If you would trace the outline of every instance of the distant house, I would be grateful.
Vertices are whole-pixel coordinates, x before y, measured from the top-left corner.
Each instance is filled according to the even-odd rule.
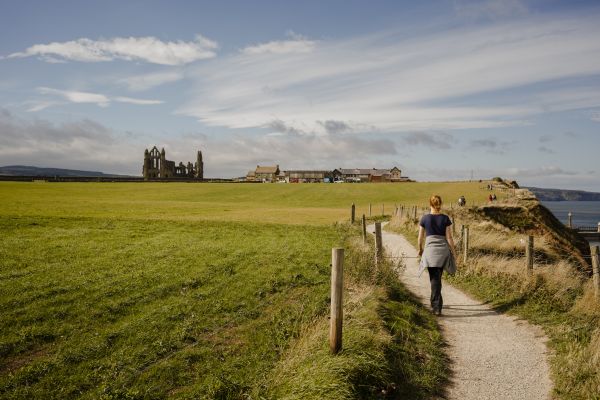
[[[245,178],[246,181],[256,181],[256,175],[254,170],[249,170]]]
[[[345,182],[406,182],[411,180],[407,177],[402,177],[400,168],[394,167],[391,169],[379,169],[375,168],[369,169],[341,169],[334,170],[334,174],[338,171],[341,180]]]
[[[273,166],[262,166],[258,165],[254,171],[249,171],[247,175],[247,180],[251,181],[250,180],[262,182],[277,182],[279,177],[280,173],[279,165]]]
[[[290,183],[305,183],[328,182],[332,182],[334,178],[332,171],[322,170],[289,170],[285,172],[286,181]]]
[[[343,182],[370,182],[370,177],[372,170],[370,169],[344,169],[340,168],[339,170],[341,174]]]

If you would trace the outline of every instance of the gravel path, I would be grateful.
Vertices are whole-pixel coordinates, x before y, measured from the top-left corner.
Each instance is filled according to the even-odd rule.
[[[444,282],[442,292],[444,301],[443,314],[438,320],[448,346],[447,353],[451,361],[451,383],[447,390],[447,399],[475,400],[490,399],[549,399],[552,387],[547,360],[546,338],[542,330],[514,317],[497,313],[486,305],[469,297],[459,290]],[[406,270],[399,275],[403,283],[411,291],[425,304],[429,306],[430,287],[427,270],[417,278],[418,262],[416,258],[405,258]],[[418,255],[416,249],[401,235],[383,231],[383,242],[387,255],[414,257]],[[374,225],[369,225],[369,232],[374,232]]]

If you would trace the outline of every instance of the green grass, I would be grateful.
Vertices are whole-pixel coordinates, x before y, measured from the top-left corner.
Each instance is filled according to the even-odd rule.
[[[269,397],[275,399],[428,399],[443,396],[449,372],[449,363],[444,354],[444,343],[435,317],[401,285],[391,265],[385,264],[376,269],[373,263],[373,254],[357,243],[347,242],[346,264],[347,268],[343,351],[334,357],[330,356],[327,347],[327,319],[322,319],[307,327],[301,336],[275,366],[269,382]]]
[[[242,393],[263,377],[304,321],[327,309],[330,248],[339,243],[339,233],[333,228],[242,223],[137,221],[66,218],[28,218],[3,218],[0,223],[4,236],[0,249],[0,309],[3,315],[0,342],[3,374],[0,383],[1,397],[29,398],[106,397],[125,395],[158,399],[167,395],[216,397],[225,388]]]
[[[327,225],[337,221],[349,219],[351,203],[356,203],[356,215],[368,214],[368,204],[372,203],[372,215],[381,215],[381,205],[385,202],[385,213],[390,215],[395,204],[414,205],[426,205],[431,193],[438,193],[448,201],[455,201],[462,193],[471,201],[484,202],[488,192],[479,188],[486,185],[478,182],[436,183],[366,184],[205,184],[183,183],[86,183],[0,182],[0,195],[3,200],[0,216],[72,216],[106,218],[158,219],[194,221],[205,220],[254,221],[293,224]]]
[[[441,337],[433,318],[401,287],[393,274],[373,271],[372,256],[353,240],[358,228],[333,222],[349,218],[349,203],[359,203],[357,215],[371,202],[401,202],[426,200],[429,192],[448,193],[479,189],[477,184],[418,184],[396,185],[255,185],[152,183],[146,184],[0,183],[3,206],[0,210],[0,315],[0,398],[100,398],[104,399],[201,398],[214,399],[271,398],[336,398],[426,398],[441,393],[446,373]],[[340,245],[347,247],[347,295],[344,351],[338,357],[327,354],[327,319],[331,247]]]

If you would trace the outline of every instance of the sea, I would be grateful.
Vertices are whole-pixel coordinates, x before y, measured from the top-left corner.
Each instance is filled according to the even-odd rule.
[[[568,213],[572,212],[572,219],[574,227],[581,226],[597,226],[598,222],[600,222],[600,201],[543,201],[542,204],[547,208],[562,222],[566,225],[568,221]],[[600,242],[590,242],[594,245],[600,245]]]

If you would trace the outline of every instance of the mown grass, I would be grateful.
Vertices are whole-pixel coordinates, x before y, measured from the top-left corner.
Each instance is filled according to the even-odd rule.
[[[519,219],[516,224],[505,221],[505,225],[483,218],[479,212],[460,212],[455,215],[457,225],[468,224],[470,228],[469,262],[460,264],[456,275],[447,280],[483,301],[489,302],[496,310],[516,315],[542,327],[549,338],[548,344],[553,353],[549,359],[554,387],[554,397],[562,399],[600,399],[600,301],[594,298],[591,280],[583,271],[588,267],[578,263],[579,258],[564,253],[564,248],[550,235],[541,236],[540,232],[547,230],[528,218],[526,212],[511,216],[510,220]],[[404,234],[416,246],[417,229],[416,222],[396,218],[388,228]],[[531,274],[527,273],[524,252],[524,240],[527,234],[535,234],[535,267]],[[460,236],[458,228],[455,238]],[[533,231],[524,231],[528,227]]]
[[[349,198],[367,198],[378,191],[361,187],[378,186],[386,196],[394,197],[398,188],[391,185],[347,185],[358,191],[346,193],[335,185],[297,185],[298,189],[280,189],[281,185],[103,184],[0,183],[4,206],[0,211],[0,314],[0,398],[98,398],[105,399],[200,398],[215,399],[280,398],[398,398],[425,398],[441,393],[446,372],[441,338],[433,317],[403,290],[388,267],[387,272],[373,270],[372,255],[353,240],[358,228],[331,223],[347,216]],[[347,247],[347,309],[344,350],[336,357],[328,354],[326,337],[331,247],[340,245]]]

